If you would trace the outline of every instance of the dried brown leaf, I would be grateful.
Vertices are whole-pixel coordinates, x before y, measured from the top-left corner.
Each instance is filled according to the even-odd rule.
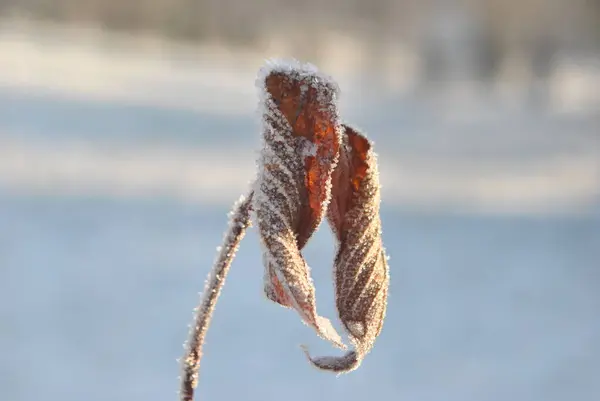
[[[352,128],[344,126],[345,132],[342,143],[339,162],[333,174],[332,198],[328,210],[328,220],[338,240],[338,249],[334,264],[334,274],[336,301],[339,316],[355,348],[342,357],[312,357],[305,351],[311,362],[318,368],[338,372],[347,372],[357,368],[366,354],[370,351],[382,328],[385,315],[389,282],[389,270],[381,236],[381,222],[379,214],[380,200],[380,190],[376,157],[368,139]]]
[[[255,190],[254,208],[262,245],[265,268],[265,293],[269,299],[285,307],[296,309],[305,323],[314,328],[320,336],[343,348],[342,340],[329,321],[317,314],[314,288],[308,266],[300,252],[324,217],[331,194],[331,176],[338,158],[341,128],[336,107],[337,87],[326,77],[307,65],[284,66],[275,65],[263,71],[258,83],[263,90],[262,107],[264,145],[259,160],[259,169]]]

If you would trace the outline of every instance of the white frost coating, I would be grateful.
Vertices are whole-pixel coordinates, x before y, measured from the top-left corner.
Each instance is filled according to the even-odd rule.
[[[325,189],[327,194],[330,194],[323,203],[322,214],[321,218],[324,218],[327,213],[327,210],[331,201],[332,185],[332,176],[329,176],[325,182]],[[336,125],[335,132],[340,144],[340,151],[342,151],[342,147],[344,143],[343,139],[345,134],[344,128],[340,119],[338,111],[336,107],[335,112]],[[339,152],[332,161],[331,166],[332,172],[336,170],[340,159]]]
[[[375,243],[371,243],[366,240],[373,235],[373,229],[377,230],[380,226],[380,222],[375,218],[370,218],[362,233],[360,238],[356,243],[361,244],[369,243],[371,248],[370,247],[369,255],[372,248],[377,248],[378,245]],[[353,259],[358,249],[359,248],[353,247],[349,254],[344,254],[339,261],[340,265],[342,265]]]
[[[271,73],[280,72],[295,75],[300,80],[305,78],[309,78],[316,84],[320,84],[326,86],[331,93],[333,103],[335,104],[340,93],[339,87],[332,77],[319,71],[316,66],[308,62],[304,63],[296,59],[282,59],[273,58],[265,60],[265,65],[259,69],[255,83],[259,93],[258,114],[263,124],[262,129],[273,129],[269,124],[265,124],[265,114],[271,117],[283,126],[288,127],[291,134],[291,128],[288,122],[280,112],[271,107],[273,100],[266,87],[266,79]],[[340,128],[339,112],[335,106],[331,111],[336,121],[336,126]],[[324,94],[320,90],[319,95],[319,102],[323,99]],[[304,92],[308,90],[307,86],[303,84],[302,91]],[[338,128],[336,134],[341,135]],[[280,133],[276,132],[273,134],[277,135]]]
[[[313,157],[317,155],[317,145],[305,139],[302,143],[302,150],[301,155],[304,157],[312,156]]]
[[[362,337],[366,334],[365,326],[362,322],[356,321],[347,321],[346,324],[348,328],[352,335],[356,337]]]
[[[261,94],[268,95],[265,86],[265,80],[270,74],[274,72],[293,73],[298,74],[299,78],[311,77],[322,83],[327,84],[334,92],[335,97],[339,96],[340,92],[339,87],[332,77],[319,71],[319,69],[313,64],[306,62],[304,63],[296,59],[282,59],[273,58],[265,60],[265,64],[259,71],[257,75],[256,84]],[[263,103],[264,98],[260,98],[260,102]]]

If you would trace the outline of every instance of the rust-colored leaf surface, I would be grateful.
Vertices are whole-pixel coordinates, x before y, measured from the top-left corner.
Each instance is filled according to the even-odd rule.
[[[304,163],[303,173],[304,177],[300,185],[303,201],[301,210],[296,220],[296,229],[298,233],[299,248],[302,248],[318,226],[325,212],[330,195],[330,185],[333,163],[339,155],[339,128],[337,111],[335,103],[336,89],[330,82],[318,76],[301,71],[274,71],[266,77],[265,87],[275,106],[285,120],[273,125],[282,131],[291,128],[291,144],[295,145],[297,155]]]

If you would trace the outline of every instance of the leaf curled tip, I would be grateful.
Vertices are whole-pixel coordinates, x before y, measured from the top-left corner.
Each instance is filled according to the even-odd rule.
[[[265,291],[267,298],[279,304],[284,307],[291,308],[297,311],[302,319],[303,323],[314,329],[318,336],[340,349],[345,350],[347,347],[343,342],[341,337],[334,328],[330,320],[324,317],[320,316],[316,313],[316,304],[314,300],[314,289],[303,286],[307,283],[299,277],[292,279],[297,283],[290,285],[290,280],[285,280],[284,276],[281,272],[274,270],[272,266],[268,266],[265,285]],[[310,301],[303,301],[307,295]],[[301,288],[303,288],[309,293],[303,293]]]
[[[312,357],[306,345],[301,345],[302,350],[310,363],[316,368],[321,370],[330,371],[338,374],[347,373],[357,369],[360,365],[362,361],[360,354],[355,350],[348,351],[348,352],[341,356],[334,356]]]
[[[341,337],[337,332],[333,326],[330,320],[326,318],[321,316],[317,316],[316,321],[316,325],[320,336],[325,339],[333,343],[333,345],[340,349],[345,350],[347,349],[347,345],[343,341]]]

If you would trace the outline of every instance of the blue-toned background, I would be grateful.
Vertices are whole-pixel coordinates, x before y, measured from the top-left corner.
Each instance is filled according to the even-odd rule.
[[[552,36],[560,39],[546,62],[538,60],[547,48],[528,39],[549,37],[543,29],[528,34],[526,20],[501,28],[470,8],[448,0],[423,13],[412,31],[374,29],[382,15],[336,14],[337,28],[315,21],[310,41],[304,30],[255,20],[264,40],[240,45],[214,27],[208,38],[194,38],[194,44],[168,41],[154,32],[118,33],[87,20],[43,22],[3,10],[0,26],[0,401],[177,400],[179,364],[192,315],[227,224],[227,212],[252,179],[260,139],[254,78],[265,57],[294,55],[312,61],[339,80],[342,117],[366,130],[379,154],[383,192],[382,214],[385,245],[390,255],[391,284],[386,324],[374,348],[357,371],[339,377],[310,368],[298,345],[307,344],[316,356],[337,352],[301,323],[296,314],[267,301],[262,292],[263,268],[255,229],[250,230],[233,265],[208,334],[197,400],[244,400],[593,401],[600,398],[600,99],[595,89],[600,83],[600,63],[592,31],[556,30]],[[332,285],[333,239],[326,225],[321,227],[304,252],[315,280],[319,312],[337,322]],[[481,73],[491,41],[479,48],[468,39],[482,37],[481,25],[504,45],[491,77]],[[585,26],[586,9],[575,1],[565,27]],[[282,5],[271,10],[283,19],[313,20]],[[379,1],[391,13],[412,10]],[[317,40],[323,47],[316,53],[302,43]],[[211,2],[215,20],[225,16]],[[35,7],[27,2],[15,2],[20,8]],[[543,15],[561,15],[559,7]]]

